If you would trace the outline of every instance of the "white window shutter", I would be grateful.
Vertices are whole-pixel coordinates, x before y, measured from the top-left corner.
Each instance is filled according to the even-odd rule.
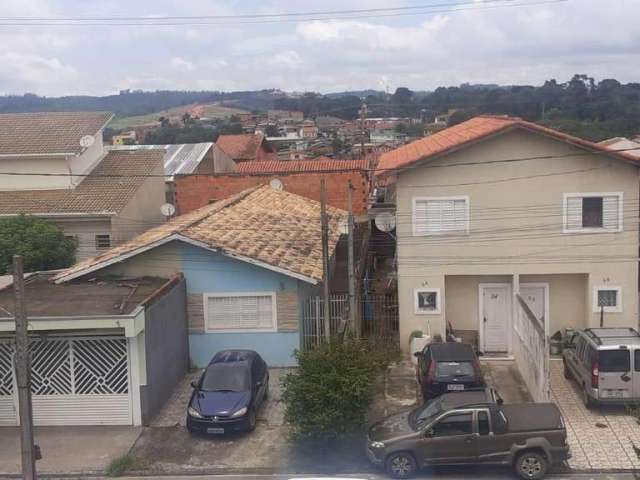
[[[274,328],[273,315],[273,299],[271,295],[259,296],[238,296],[220,297],[214,296],[208,297],[207,306],[207,328],[210,330],[268,330]]]
[[[611,195],[603,197],[603,228],[610,230],[618,230],[621,225],[621,218],[619,218],[620,197],[616,195]]]
[[[578,230],[582,228],[582,197],[574,196],[576,197],[566,197],[566,230]]]
[[[448,233],[462,233],[467,232],[468,204],[466,199],[432,199],[416,200],[414,204],[414,235],[430,235]]]

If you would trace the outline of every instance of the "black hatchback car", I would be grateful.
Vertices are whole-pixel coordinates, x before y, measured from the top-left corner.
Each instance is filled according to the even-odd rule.
[[[482,389],[486,386],[479,362],[472,346],[464,343],[447,342],[445,343],[434,343],[426,346],[424,350],[415,354],[418,358],[417,379],[420,384],[424,401],[437,397],[445,393],[459,391]]]
[[[267,365],[257,352],[249,350],[227,350],[216,353],[198,381],[192,383],[193,390],[187,411],[187,428],[192,433],[219,434],[242,431],[252,431],[256,425],[257,411],[268,395],[269,377]]]

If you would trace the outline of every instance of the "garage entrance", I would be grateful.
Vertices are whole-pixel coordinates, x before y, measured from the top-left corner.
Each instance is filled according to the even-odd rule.
[[[30,349],[32,368],[31,384],[34,421],[35,425],[132,425],[132,404],[127,343],[124,336],[72,336],[58,337],[52,336],[30,340]],[[19,425],[17,398],[17,390],[13,364],[15,349],[13,341],[0,339],[0,425]]]

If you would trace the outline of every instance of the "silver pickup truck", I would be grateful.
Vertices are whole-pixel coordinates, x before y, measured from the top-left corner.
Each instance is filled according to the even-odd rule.
[[[391,416],[371,426],[368,433],[367,446],[368,457],[375,464],[383,467],[392,478],[411,478],[422,467],[434,465],[474,464],[488,464],[511,465],[521,478],[537,480],[543,478],[551,465],[567,460],[570,456],[565,426],[559,410],[554,404],[548,403],[503,405],[487,401],[484,392],[461,392],[446,394],[414,410]]]

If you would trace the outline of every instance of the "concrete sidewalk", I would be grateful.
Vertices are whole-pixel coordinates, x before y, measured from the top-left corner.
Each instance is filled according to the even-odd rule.
[[[142,431],[141,427],[121,427],[107,426],[83,427],[79,426],[71,427],[35,427],[35,443],[40,446],[43,458],[37,462],[37,471],[41,474],[90,474],[103,473],[106,467],[115,459],[128,453]],[[0,427],[0,476],[19,474],[21,470],[20,439],[19,427]]]

